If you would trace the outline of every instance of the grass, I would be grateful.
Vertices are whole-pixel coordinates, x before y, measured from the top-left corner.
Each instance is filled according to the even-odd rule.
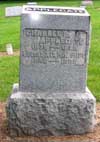
[[[88,67],[88,86],[98,101],[100,101],[100,1],[98,0],[96,1],[94,1],[94,5],[92,6],[88,6],[87,8],[91,16],[92,26],[92,36],[91,40],[90,57],[90,61]],[[22,5],[26,2],[25,1],[15,2],[16,1],[10,2],[12,1],[8,2],[0,2],[0,51],[5,51],[5,45],[8,43],[12,43],[14,48],[14,50],[19,49],[20,41],[20,17],[5,18],[4,14],[5,8],[5,7],[18,5]],[[17,57],[0,57],[0,99],[1,101],[5,101],[8,96],[9,96],[12,86],[14,82],[18,82],[19,73],[19,58]],[[38,4],[43,5],[48,5],[67,6],[80,6],[81,0],[59,1],[49,1],[46,0],[42,1],[38,1]]]
[[[5,101],[10,94],[12,87],[12,85],[15,81],[15,83],[18,82],[18,78],[19,74],[18,72],[19,68],[19,58],[17,57],[0,57],[0,101]]]
[[[98,102],[99,100],[100,102],[100,1],[96,1],[94,2],[94,6],[93,8],[89,7],[88,8],[89,13],[91,14],[92,28],[92,37],[91,42],[90,55],[90,59],[88,69],[88,85],[90,89],[95,96]]]

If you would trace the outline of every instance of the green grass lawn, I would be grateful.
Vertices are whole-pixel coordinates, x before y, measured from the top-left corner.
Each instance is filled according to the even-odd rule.
[[[90,51],[90,59],[88,69],[88,85],[90,89],[96,97],[98,102],[99,100],[100,102],[100,1],[95,1],[94,3],[94,7],[89,7],[87,8],[91,16],[92,28],[91,46]]]
[[[96,1],[94,1],[94,5],[92,6],[88,6],[87,9],[91,15],[92,29],[91,47],[90,52],[90,60],[88,68],[88,85],[93,94],[96,96],[98,102],[99,100],[100,102],[100,1],[98,0]],[[24,2],[0,2],[0,51],[5,51],[5,45],[8,43],[12,43],[14,48],[14,50],[19,49],[20,41],[20,17],[5,18],[4,14],[5,8],[6,7],[11,6],[22,5],[26,2],[22,1]],[[8,96],[9,96],[13,83],[18,82],[19,70],[19,57],[0,57],[0,99],[1,101],[5,101]],[[48,5],[67,6],[80,6],[81,0],[57,1],[46,1],[48,0],[42,1],[38,1],[39,6],[40,5]]]
[[[12,89],[12,86],[15,81],[15,83],[18,82],[19,72],[19,57],[0,57],[0,101],[5,101],[8,96],[9,96]]]

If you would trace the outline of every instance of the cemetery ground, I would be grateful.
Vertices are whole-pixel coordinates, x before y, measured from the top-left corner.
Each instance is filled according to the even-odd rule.
[[[5,102],[10,94],[12,87],[13,83],[19,82],[19,57],[20,37],[20,17],[18,17],[6,18],[4,13],[5,9],[5,7],[20,5],[22,5],[27,2],[0,2],[0,102],[1,100],[0,107],[0,142],[11,142],[11,140],[8,136],[6,120],[5,109]],[[78,138],[82,140],[85,139],[95,140],[93,141],[98,142],[100,141],[100,93],[100,2],[99,0],[95,0],[93,6],[88,6],[87,9],[91,16],[92,24],[92,33],[91,42],[90,55],[90,59],[88,67],[88,86],[89,88],[96,98],[98,103],[97,104],[97,124],[94,133],[86,134],[86,135],[70,137],[68,136],[69,139],[76,139]],[[38,1],[38,4],[43,5],[48,5],[67,6],[80,6],[81,2],[81,0],[71,0],[69,1]],[[5,50],[6,51],[5,45],[8,43],[12,43],[15,52],[14,56],[6,56]],[[58,142],[59,141],[66,141],[65,137],[63,140],[59,138]],[[45,142],[47,141],[46,139]]]

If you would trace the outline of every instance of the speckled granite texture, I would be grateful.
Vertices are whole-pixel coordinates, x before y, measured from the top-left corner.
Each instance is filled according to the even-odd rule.
[[[8,101],[7,110],[8,122],[10,134],[12,136],[21,136],[26,135],[39,136],[43,135],[48,136],[50,135],[57,136],[69,134],[82,134],[84,133],[93,131],[93,130],[95,123],[95,99],[87,88],[86,93],[65,93],[61,94],[61,93],[56,94],[54,93],[50,94],[44,93],[31,93],[23,93],[18,91],[18,86],[15,85],[13,89],[12,95],[10,97]]]

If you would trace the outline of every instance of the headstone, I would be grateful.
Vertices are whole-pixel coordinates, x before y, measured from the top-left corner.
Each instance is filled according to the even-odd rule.
[[[19,85],[17,84],[14,85],[12,93],[8,101],[7,107],[7,111],[8,121],[10,133],[13,136],[31,135],[34,136],[45,136],[52,135],[57,136],[69,134],[82,134],[93,131],[95,123],[95,99],[92,94],[87,87],[87,73],[88,55],[90,39],[90,16],[87,11],[83,8],[52,7],[42,6],[27,5],[23,7],[23,11],[21,19],[21,46],[20,69],[20,78]]]
[[[27,5],[37,5],[37,2],[28,2]]]
[[[13,55],[13,48],[11,43],[7,44],[6,45],[6,50],[8,55]]]
[[[5,12],[5,16],[8,17],[16,16],[20,16],[22,12],[22,6],[14,6],[12,7],[6,7]]]
[[[14,6],[12,7],[6,7],[5,10],[5,16],[7,17],[20,16],[21,16],[22,10],[22,6]],[[27,5],[37,5],[37,2],[28,2]]]
[[[82,2],[82,6],[93,5],[93,1],[91,0],[83,0]]]
[[[20,91],[33,92],[33,91],[40,92],[48,91],[53,92],[85,92],[86,86],[86,72],[87,54],[88,50],[87,46],[88,46],[87,38],[90,36],[86,33],[89,29],[89,25],[88,27],[89,22],[86,17],[86,20],[82,20],[85,18],[81,17],[81,15],[87,15],[84,11],[83,9],[76,10],[70,9],[68,9],[68,13],[65,10],[67,9],[60,9],[60,10],[64,10],[61,12],[56,8],[54,9],[55,11],[50,11],[53,10],[49,8],[44,12],[45,8],[41,7],[41,11],[39,11],[33,15],[29,14],[30,15],[26,16],[26,13],[31,13],[35,10],[30,7],[24,7],[24,9],[22,19],[22,26],[21,37],[22,35],[21,44],[21,55],[20,78]],[[72,17],[70,12],[71,12],[78,17],[75,17],[74,22],[70,20]],[[49,14],[47,15],[45,14],[48,10],[49,12],[47,13],[54,13],[52,14],[58,13],[60,14],[58,15],[52,15],[52,18]],[[77,18],[81,18],[80,22],[76,24],[75,22],[77,22]],[[66,18],[68,14],[69,19],[65,18],[66,15]],[[39,15],[39,12],[43,13],[41,14],[43,15]],[[57,20],[54,19],[57,17]],[[64,16],[62,15],[65,14]]]
[[[84,8],[85,10],[86,6],[85,5],[81,5],[83,6],[80,6],[80,8]]]

